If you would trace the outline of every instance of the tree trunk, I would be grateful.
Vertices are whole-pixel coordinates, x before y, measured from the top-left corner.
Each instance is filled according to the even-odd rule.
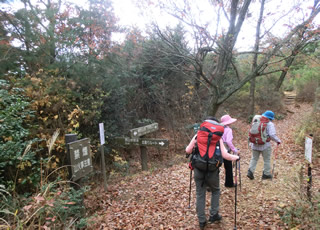
[[[287,59],[284,67],[281,73],[280,77],[274,90],[275,91],[279,91],[282,84],[284,80],[289,68],[293,62],[296,56],[299,52],[299,50],[301,50],[303,46],[302,44],[297,44],[292,52],[292,56],[291,56]]]
[[[211,101],[210,106],[208,111],[209,111],[208,115],[211,116],[215,116],[221,104],[217,103],[215,99],[211,99]]]
[[[255,104],[255,90],[256,80],[255,78],[251,80],[250,84],[250,88],[249,101],[250,99],[248,111],[248,116],[256,114],[255,113],[255,108],[254,110]]]
[[[49,50],[50,56],[49,63],[51,64],[55,63],[56,53],[55,35],[55,30],[56,24],[55,13],[54,15],[55,10],[53,5],[52,5],[51,1],[48,1],[47,11],[51,12],[50,13],[48,19],[49,21],[48,32],[50,40],[49,41]],[[53,10],[54,12],[52,12]]]
[[[265,0],[262,0],[261,3],[260,10],[259,19],[257,23],[256,32],[255,42],[254,51],[255,52],[252,63],[252,71],[255,71],[257,67],[257,62],[259,49],[260,39],[260,30],[263,17],[264,8],[265,2]],[[250,94],[249,98],[250,98],[249,108],[248,110],[249,114],[247,115],[254,115],[255,111],[254,106],[255,108],[255,90],[256,80],[254,77],[251,81],[250,90]]]

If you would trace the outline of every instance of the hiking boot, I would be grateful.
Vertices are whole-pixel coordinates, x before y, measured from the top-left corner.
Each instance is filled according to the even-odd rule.
[[[263,180],[268,179],[272,179],[272,175],[265,175],[263,172],[262,179]]]
[[[226,188],[234,188],[235,186],[235,184],[231,185],[225,185]]]
[[[200,230],[204,230],[205,227],[207,223],[205,222],[201,223],[201,221],[199,224]]]
[[[251,181],[252,179],[253,181],[254,177],[253,173],[249,170],[248,169],[247,176]]]
[[[218,213],[212,216],[210,216],[209,221],[211,223],[215,223],[213,222],[220,221],[222,218],[222,216]]]

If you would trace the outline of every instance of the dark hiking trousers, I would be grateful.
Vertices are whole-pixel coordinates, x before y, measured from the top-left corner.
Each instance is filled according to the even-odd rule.
[[[233,174],[232,161],[231,161],[224,159],[223,162],[224,162],[225,174],[225,187],[232,187],[234,186],[233,179]]]
[[[196,186],[196,210],[199,222],[202,223],[206,222],[205,206],[206,202],[206,189],[208,186],[211,190],[211,199],[210,212],[210,216],[212,216],[218,213],[219,209],[220,188],[219,173],[219,168],[212,172],[207,172],[201,171],[196,168],[194,170],[194,178]]]

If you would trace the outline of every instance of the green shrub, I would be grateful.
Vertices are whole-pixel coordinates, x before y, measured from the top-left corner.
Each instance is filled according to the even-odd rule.
[[[313,102],[314,100],[315,93],[316,89],[319,84],[320,77],[319,72],[319,67],[315,66],[316,67],[309,66],[305,66],[302,68],[300,68],[296,70],[292,73],[295,77],[295,86],[297,90],[297,97],[301,100],[309,102]]]
[[[28,108],[29,103],[24,96],[22,89],[13,87],[6,81],[0,79],[0,183],[6,186],[10,191],[17,190],[29,191],[29,188],[33,188],[39,183],[39,172],[40,170],[39,163],[36,159],[36,153],[31,149],[31,145],[37,142],[37,139],[29,139],[31,125],[28,121],[33,115],[33,111]]]
[[[319,140],[320,134],[320,123],[318,122],[320,118],[320,113],[313,113],[305,116],[301,124],[297,129],[297,131],[295,135],[295,142],[303,147],[304,147],[306,134],[307,135],[313,134],[313,144],[312,144],[314,156],[312,157],[320,157],[316,154],[318,154],[318,149],[320,149],[320,138]]]
[[[282,99],[281,101],[282,96],[280,92],[278,92],[274,91],[275,84],[277,81],[277,77],[275,76],[269,76],[271,77],[267,77],[260,79],[257,81],[256,92],[256,104],[259,108],[258,111],[264,112],[265,110],[280,111],[282,110]],[[268,87],[265,86],[267,85]]]

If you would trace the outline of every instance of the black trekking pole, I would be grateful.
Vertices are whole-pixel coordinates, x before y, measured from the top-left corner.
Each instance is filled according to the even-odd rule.
[[[235,230],[237,229],[236,224],[236,220],[237,204],[237,164],[239,160],[236,161],[235,177],[235,210],[234,225],[234,230]]]
[[[239,182],[240,192],[241,190],[241,184],[242,186],[241,179],[241,174],[240,163],[240,159],[238,160],[239,164]],[[240,150],[238,147],[238,152]],[[239,153],[238,156],[240,157]]]
[[[191,201],[191,191],[192,177],[192,171],[194,171],[190,169],[190,179],[189,194],[189,204],[188,208],[190,209],[191,207],[190,203]]]
[[[272,170],[272,174],[271,181],[273,179],[274,175],[274,170],[277,157],[277,153],[278,145],[277,145],[275,150],[274,153],[275,153],[274,156],[273,166]]]
[[[241,190],[241,184],[242,186],[241,180],[241,176],[240,163],[240,159],[239,161],[239,180],[240,192]]]

